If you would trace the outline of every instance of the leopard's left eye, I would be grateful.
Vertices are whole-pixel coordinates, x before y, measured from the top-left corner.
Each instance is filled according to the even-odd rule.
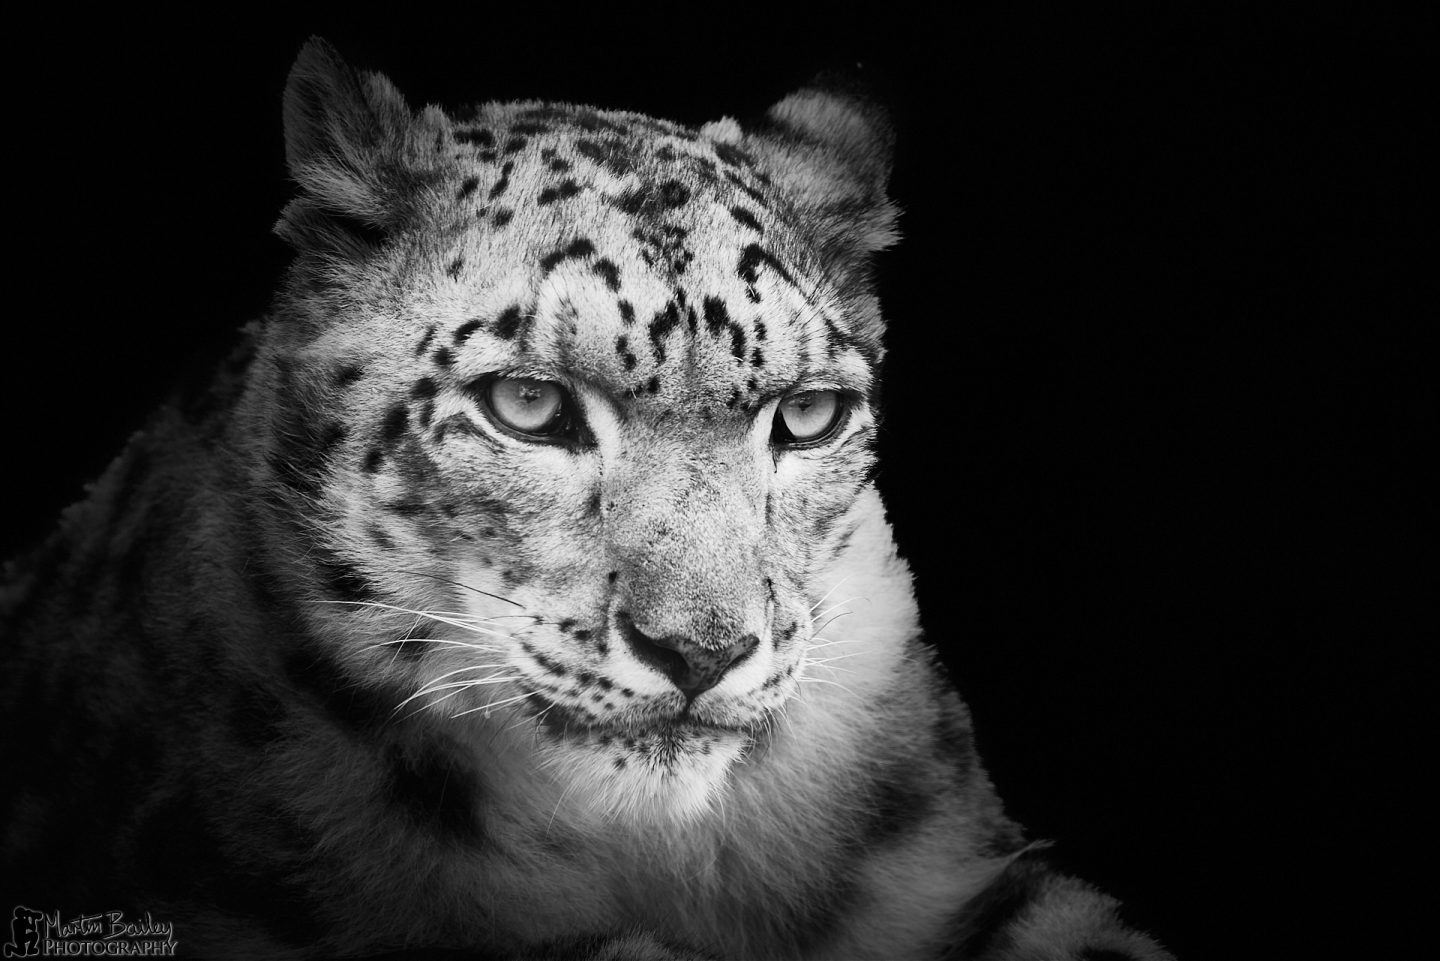
[[[798,446],[816,443],[829,437],[844,420],[845,404],[839,392],[832,390],[808,390],[789,395],[780,402],[776,410],[772,430],[772,444]]]

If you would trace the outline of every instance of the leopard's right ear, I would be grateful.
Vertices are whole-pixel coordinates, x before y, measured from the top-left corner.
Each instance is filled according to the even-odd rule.
[[[389,79],[378,73],[359,73],[349,66],[329,43],[317,37],[307,41],[291,70],[284,95],[284,124],[286,155],[290,173],[303,194],[286,207],[275,231],[298,248],[357,254],[377,242],[407,217],[415,180],[422,177],[434,152],[417,149],[418,144],[434,144],[434,126],[447,122],[441,112],[431,109],[415,115]]]

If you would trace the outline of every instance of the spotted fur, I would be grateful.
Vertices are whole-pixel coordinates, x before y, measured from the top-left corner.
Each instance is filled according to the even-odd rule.
[[[886,190],[889,134],[875,109],[845,95],[810,88],[784,99],[754,126],[726,119],[695,129],[638,115],[547,103],[491,104],[458,113],[411,109],[384,76],[355,73],[318,40],[301,52],[284,97],[288,165],[300,189],[276,227],[297,253],[272,314],[252,327],[206,399],[160,412],[36,553],[12,567],[5,591],[5,872],[14,903],[77,912],[125,907],[173,920],[180,945],[204,957],[336,957],[453,949],[467,957],[722,958],[1167,958],[1154,942],[1119,923],[1113,901],[1052,870],[1002,812],[973,749],[968,715],[920,639],[911,587],[874,488],[875,386],[885,343],[868,263],[897,236]],[[546,434],[527,431],[496,412],[497,382],[564,397]],[[776,409],[812,390],[838,406],[825,434],[797,440]]]

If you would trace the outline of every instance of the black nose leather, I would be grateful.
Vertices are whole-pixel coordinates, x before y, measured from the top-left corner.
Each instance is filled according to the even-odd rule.
[[[751,654],[758,644],[756,635],[748,634],[731,643],[720,646],[705,645],[690,638],[670,636],[657,638],[647,635],[636,628],[629,618],[622,616],[619,620],[620,627],[632,651],[641,661],[669,678],[690,699],[718,684],[724,674]]]

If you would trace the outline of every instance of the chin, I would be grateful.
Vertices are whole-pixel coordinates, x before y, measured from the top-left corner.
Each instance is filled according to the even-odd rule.
[[[727,791],[731,768],[745,756],[752,739],[739,731],[689,724],[666,724],[653,727],[610,731],[585,728],[554,732],[541,743],[542,765],[565,786],[564,806],[609,821],[633,821],[652,825],[658,820],[693,822],[716,808]]]

